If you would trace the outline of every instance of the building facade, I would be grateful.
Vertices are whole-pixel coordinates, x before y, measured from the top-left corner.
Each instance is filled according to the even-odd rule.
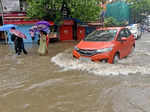
[[[0,26],[1,26],[5,24],[13,24],[17,25],[17,29],[19,30],[27,36],[28,38],[23,41],[27,42],[32,42],[32,40],[29,33],[29,29],[32,25],[38,21],[39,20],[28,20],[30,19],[26,16],[26,12],[27,6],[26,0],[0,0],[1,1],[0,10],[1,8],[0,13]],[[5,41],[7,37],[8,41],[8,43],[11,43],[10,34],[8,31],[6,36],[5,34],[4,36],[4,32],[1,31],[0,34],[0,41]]]
[[[16,12],[25,11],[27,6],[26,0],[1,0],[1,2],[2,6],[1,4],[2,8],[1,9],[3,8],[3,13],[4,11],[5,13],[15,11]],[[1,11],[2,11],[2,10],[1,10]]]

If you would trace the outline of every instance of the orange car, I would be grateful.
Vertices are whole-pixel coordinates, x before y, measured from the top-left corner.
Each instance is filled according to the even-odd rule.
[[[135,46],[135,40],[133,35],[129,30],[128,28],[122,27],[110,27],[106,28],[100,28],[91,33],[82,40],[81,40],[79,44],[76,45],[73,51],[73,57],[78,58],[76,59],[86,60],[99,61],[111,63],[117,63],[119,59],[123,59],[122,58],[127,56],[134,50]]]

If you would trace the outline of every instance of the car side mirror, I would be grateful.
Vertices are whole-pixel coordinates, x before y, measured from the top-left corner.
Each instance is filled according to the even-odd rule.
[[[127,38],[126,37],[122,37],[121,40],[122,41],[127,41]]]

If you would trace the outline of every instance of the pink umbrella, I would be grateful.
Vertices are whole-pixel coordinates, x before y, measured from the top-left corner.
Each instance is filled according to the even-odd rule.
[[[11,29],[10,32],[15,35],[21,38],[25,38],[26,39],[27,38],[26,35],[19,31],[14,29]]]

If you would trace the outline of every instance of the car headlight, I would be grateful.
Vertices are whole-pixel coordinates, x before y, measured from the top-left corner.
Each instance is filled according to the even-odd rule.
[[[112,51],[113,48],[111,47],[109,48],[105,48],[97,50],[95,51],[98,53],[102,53]]]
[[[75,46],[74,48],[77,52],[79,49],[79,48]]]

